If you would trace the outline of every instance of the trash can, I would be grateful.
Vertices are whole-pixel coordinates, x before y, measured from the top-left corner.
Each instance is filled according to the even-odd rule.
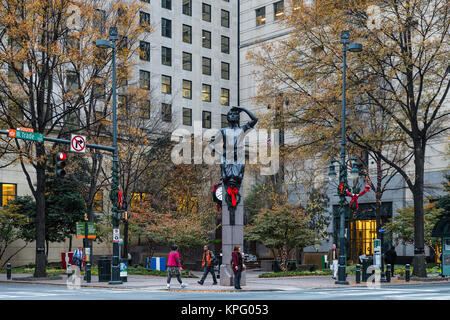
[[[111,281],[111,258],[108,256],[101,256],[98,261],[98,281],[101,282],[107,282]]]

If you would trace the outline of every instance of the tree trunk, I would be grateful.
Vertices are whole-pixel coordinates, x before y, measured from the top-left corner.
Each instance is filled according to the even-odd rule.
[[[413,275],[419,277],[427,277],[425,264],[424,243],[424,203],[423,199],[424,193],[424,166],[425,150],[420,143],[415,143],[415,180],[413,193],[414,205],[414,256],[412,264],[413,268]]]
[[[35,262],[36,264],[34,275],[34,277],[46,277],[46,266],[45,243],[45,225],[46,221],[45,210],[45,148],[43,143],[36,143],[36,152],[38,160],[36,167],[36,175],[37,177],[35,198],[36,202],[36,256]]]

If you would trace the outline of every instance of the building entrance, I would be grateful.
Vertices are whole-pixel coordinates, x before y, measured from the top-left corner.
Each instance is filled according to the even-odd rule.
[[[370,257],[373,253],[373,239],[376,238],[376,220],[356,220],[350,222],[350,257],[354,257],[356,258],[364,254]]]

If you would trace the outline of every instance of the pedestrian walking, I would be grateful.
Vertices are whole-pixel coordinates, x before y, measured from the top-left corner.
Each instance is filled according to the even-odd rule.
[[[241,254],[240,247],[241,246],[235,246],[233,251],[232,254],[232,267],[234,275],[234,285],[236,289],[242,289],[240,285],[241,277],[242,272],[245,271],[244,256],[242,252]]]
[[[81,269],[82,265],[82,262],[84,258],[84,252],[82,247],[78,247],[74,252],[72,259],[73,263]]]
[[[394,246],[390,246],[392,247],[387,251],[385,252],[384,257],[385,264],[390,264],[391,266],[391,277],[394,277],[394,267],[397,256],[397,254]]]
[[[188,286],[182,282],[181,277],[181,271],[183,270],[181,265],[180,258],[177,245],[172,245],[171,248],[171,252],[169,253],[167,267],[168,278],[167,279],[167,289],[171,289],[170,288],[171,277],[176,276],[178,281],[183,289],[184,287]]]
[[[201,280],[197,282],[201,285],[203,285],[208,273],[211,273],[213,280],[213,285],[217,285],[217,282],[214,270],[214,267],[216,258],[211,250],[209,250],[209,247],[205,245],[203,254],[202,263],[203,270],[204,272]]]
[[[336,248],[336,243],[335,245],[333,242],[332,247],[328,252],[327,261],[329,261],[330,269],[332,270],[333,274],[333,279],[336,279],[338,269],[338,265],[339,249]]]

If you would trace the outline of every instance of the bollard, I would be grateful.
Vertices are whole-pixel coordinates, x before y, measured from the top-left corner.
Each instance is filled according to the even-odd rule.
[[[356,283],[358,284],[360,283],[361,273],[361,268],[360,264],[356,264]]]
[[[86,279],[87,283],[90,283],[91,281],[91,265],[92,264],[88,263],[86,265]]]
[[[391,266],[392,265],[388,264],[386,266],[386,281],[389,283],[391,280]]]
[[[11,280],[11,264],[9,263],[7,263],[7,268],[6,266],[7,274],[7,280]]]
[[[67,276],[69,279],[72,274],[73,273],[71,264],[67,264]]]
[[[410,281],[410,266],[411,265],[407,264],[405,266],[405,281],[408,282]]]
[[[363,258],[362,271],[362,282],[366,282],[368,277],[367,274],[368,262],[367,258]]]

